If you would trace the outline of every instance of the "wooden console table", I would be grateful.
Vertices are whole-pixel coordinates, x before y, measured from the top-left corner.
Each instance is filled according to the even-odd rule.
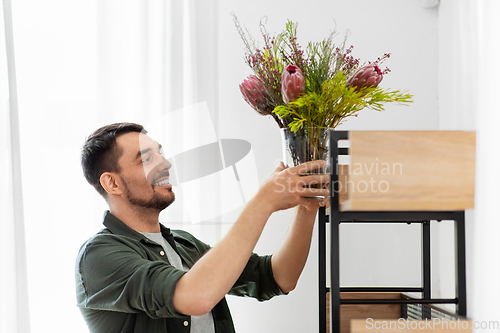
[[[466,315],[465,223],[464,210],[474,207],[475,132],[459,131],[330,131],[329,146],[331,197],[329,215],[323,207],[319,212],[319,332],[345,333],[349,327],[348,323],[341,326],[341,305],[357,304],[456,304],[456,313],[464,319]],[[420,287],[366,287],[342,288],[339,283],[339,223],[360,223],[420,223],[422,240],[422,283]],[[431,297],[431,259],[430,222],[450,220],[455,222],[456,284],[456,297],[451,299],[436,299]],[[367,297],[341,297],[341,293],[376,293],[382,292],[421,292],[421,299],[401,298],[394,299]],[[326,288],[326,223],[330,223],[330,288]],[[350,155],[350,165],[339,165],[339,155]],[[431,318],[429,307],[422,307],[422,319]],[[339,140],[350,140],[351,148],[339,148]],[[384,185],[376,191],[371,191],[368,184]],[[329,294],[329,311],[323,310],[327,308],[327,294]],[[376,173],[368,172],[379,166]],[[381,167],[389,168],[382,173]]]

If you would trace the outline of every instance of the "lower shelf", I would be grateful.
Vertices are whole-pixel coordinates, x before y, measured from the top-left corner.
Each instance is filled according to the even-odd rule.
[[[432,332],[472,332],[472,323],[464,324],[465,319],[455,314],[433,305],[425,304],[345,304],[341,306],[340,318],[341,316],[340,333],[357,333],[378,331],[374,328],[389,328],[382,331],[387,332],[420,332],[419,327],[424,328],[427,322],[432,321],[433,327]],[[372,292],[364,293],[344,292],[340,294],[342,299],[415,299],[405,294],[399,293]],[[326,312],[327,324],[327,332],[329,332],[330,323],[329,322],[329,300],[330,296],[327,292]],[[414,323],[408,321],[426,320],[428,321],[419,325],[418,321]],[[447,321],[457,321],[452,323],[447,325]],[[366,320],[369,318],[373,320]]]

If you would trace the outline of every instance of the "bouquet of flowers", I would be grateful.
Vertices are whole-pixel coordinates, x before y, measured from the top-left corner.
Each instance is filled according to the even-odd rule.
[[[406,104],[412,102],[410,94],[396,90],[384,90],[378,86],[385,75],[391,71],[387,68],[381,70],[379,65],[391,55],[387,53],[375,61],[364,64],[352,56],[353,46],[345,48],[346,38],[339,47],[334,44],[335,31],[331,33],[327,38],[320,42],[310,42],[304,51],[297,41],[297,23],[288,22],[284,31],[272,37],[268,34],[262,21],[260,25],[264,43],[260,48],[253,38],[242,29],[236,17],[234,17],[235,24],[244,42],[246,49],[245,60],[254,73],[240,84],[240,90],[246,102],[261,115],[271,115],[281,128],[289,128],[294,132],[304,128],[335,128],[347,117],[354,116],[365,107],[378,111],[384,110],[384,103],[395,103]]]

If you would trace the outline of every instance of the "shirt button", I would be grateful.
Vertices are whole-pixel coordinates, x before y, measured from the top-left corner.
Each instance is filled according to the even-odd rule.
[[[160,251],[160,255],[163,256],[165,255],[165,252],[164,251]]]
[[[183,324],[183,325],[187,327],[189,324],[189,322],[188,321],[184,321]]]

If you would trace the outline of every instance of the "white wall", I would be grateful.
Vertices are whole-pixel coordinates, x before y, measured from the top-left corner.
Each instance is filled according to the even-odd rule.
[[[437,8],[427,9],[422,7],[419,0],[392,0],[308,1],[306,6],[303,1],[291,0],[269,1],[257,0],[250,3],[221,0],[219,15],[219,97],[218,124],[220,137],[239,138],[251,142],[258,166],[260,182],[274,170],[276,160],[281,159],[281,144],[279,130],[272,119],[259,116],[242,100],[237,85],[252,72],[243,61],[244,49],[243,44],[232,22],[231,11],[237,15],[242,26],[248,28],[254,37],[260,37],[258,25],[263,15],[268,17],[268,31],[272,34],[283,29],[287,19],[299,22],[299,41],[304,45],[311,40],[319,41],[328,35],[333,28],[339,31],[338,42],[342,41],[345,30],[351,30],[347,45],[354,45],[353,55],[364,61],[373,60],[389,51],[393,56],[384,64],[393,71],[383,79],[381,86],[396,89],[408,89],[414,96],[414,103],[408,107],[387,105],[386,111],[379,113],[369,110],[362,111],[358,117],[346,121],[339,129],[353,130],[438,130],[438,100],[437,91],[438,47]],[[341,284],[364,286],[387,285],[420,286],[420,226],[399,224],[395,225],[341,225]],[[309,260],[297,288],[288,296],[279,298],[260,304],[252,300],[231,298],[229,300],[238,332],[317,332],[317,244],[314,240]],[[285,212],[273,215],[256,249],[261,254],[273,252],[285,233],[290,213]],[[439,296],[439,288],[436,284],[434,296]]]

